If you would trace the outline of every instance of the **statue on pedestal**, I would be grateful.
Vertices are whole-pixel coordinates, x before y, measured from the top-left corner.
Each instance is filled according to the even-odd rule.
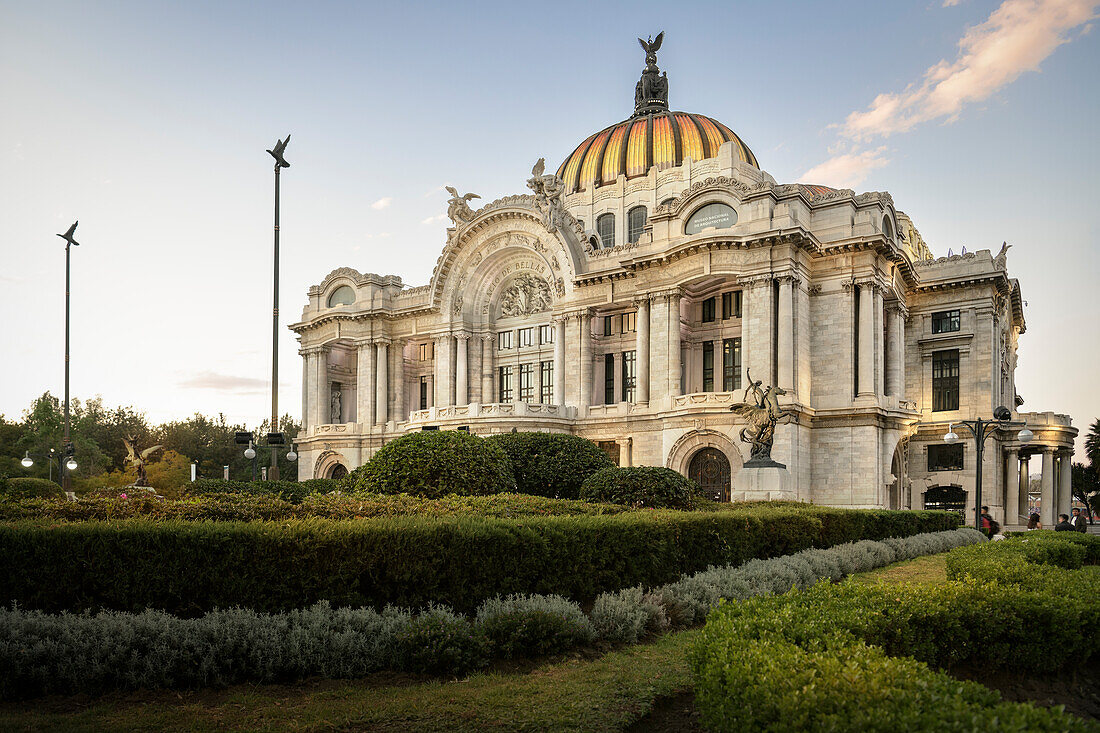
[[[146,470],[148,459],[154,452],[161,449],[163,445],[157,445],[146,449],[138,453],[136,449],[136,437],[131,435],[123,438],[123,441],[128,453],[125,462],[135,466],[137,476],[133,486],[138,487],[148,487],[148,482]]]
[[[740,440],[751,445],[750,459],[745,463],[746,467],[757,465],[780,465],[771,459],[771,453],[776,425],[789,420],[795,414],[780,407],[776,397],[787,393],[784,389],[772,386],[761,389],[762,381],[752,381],[751,374],[746,370],[750,385],[746,388],[745,401],[730,406],[730,410],[745,418],[749,424],[740,431]]]

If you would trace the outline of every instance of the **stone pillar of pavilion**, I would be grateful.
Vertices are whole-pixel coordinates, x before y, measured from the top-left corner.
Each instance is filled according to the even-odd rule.
[[[407,388],[405,381],[405,352],[408,342],[404,340],[396,340],[394,344],[394,411],[393,418],[395,422],[407,422],[408,414],[406,403]]]
[[[904,399],[903,354],[904,332],[904,320],[901,306],[895,302],[887,306],[886,321],[886,359],[885,394],[892,398],[889,407],[897,408],[896,400]]]
[[[316,359],[314,365],[314,382],[316,386],[314,393],[316,400],[313,406],[313,417],[312,426],[316,426],[330,423],[330,386],[328,371],[328,347],[322,346],[317,348],[315,355]]]
[[[591,328],[591,314],[586,310],[578,315],[579,339],[580,376],[579,405],[587,407],[591,404],[593,389],[592,377],[593,367]]]
[[[885,393],[885,359],[884,336],[884,295],[882,287],[875,287],[873,293],[873,319],[872,326],[874,337],[875,379],[875,395],[881,398]]]
[[[859,284],[858,359],[858,384],[857,399],[874,400],[875,394],[875,338],[873,333],[874,327],[875,284],[871,282],[864,282]]]
[[[498,400],[493,388],[494,364],[495,335],[491,333],[482,336],[481,340],[482,356],[482,372],[481,376],[482,382],[482,403],[494,403]]]
[[[1041,505],[1041,521],[1045,529],[1052,529],[1056,521],[1056,499],[1054,489],[1054,448],[1050,446],[1042,446]]]
[[[668,388],[670,396],[678,396],[682,394],[681,384],[682,380],[681,369],[681,342],[680,313],[681,295],[678,290],[669,295],[668,304]]]
[[[1057,513],[1063,513],[1068,515],[1071,513],[1072,499],[1072,452],[1065,451],[1059,454],[1059,472],[1058,487]]]
[[[1018,449],[1012,448],[1005,451],[1005,464],[1004,487],[1005,494],[1004,507],[1005,514],[1003,524],[1006,527],[1026,524],[1026,517],[1020,517],[1020,488],[1019,465],[1019,454]]]
[[[372,341],[364,341],[357,343],[356,393],[356,419],[358,423],[368,427],[374,424],[375,386],[374,382],[375,364],[375,347]]]

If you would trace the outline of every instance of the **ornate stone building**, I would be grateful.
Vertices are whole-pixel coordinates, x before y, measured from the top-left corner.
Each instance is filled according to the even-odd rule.
[[[736,478],[748,452],[739,437],[745,421],[729,408],[744,399],[750,379],[764,383],[794,419],[777,427],[773,456],[790,470],[790,488],[770,496],[852,507],[973,507],[975,464],[969,433],[954,447],[941,440],[953,421],[989,416],[1001,404],[1032,429],[1036,440],[1021,445],[1014,429],[998,431],[986,445],[982,497],[999,521],[1010,526],[1036,502],[1028,493],[1028,469],[1042,472],[1043,522],[1069,507],[1070,456],[1076,431],[1065,414],[1020,412],[1014,370],[1025,323],[1019,282],[1007,273],[1007,247],[935,258],[912,222],[887,193],[840,190],[818,185],[776,183],[737,134],[714,119],[667,109],[668,81],[657,67],[652,43],[630,118],[591,135],[551,174],[538,162],[524,194],[505,197],[475,210],[452,188],[446,243],[428,285],[407,288],[399,277],[338,268],[312,288],[300,322],[293,324],[303,355],[303,431],[298,440],[300,478],[340,475],[364,462],[386,442],[411,431],[461,428],[481,435],[512,430],[568,432],[596,441],[623,465],[663,465],[695,478],[718,498],[745,499]]]

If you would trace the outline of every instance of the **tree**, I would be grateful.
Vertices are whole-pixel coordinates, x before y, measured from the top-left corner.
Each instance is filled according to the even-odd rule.
[[[1071,483],[1072,497],[1084,504],[1086,508],[1100,506],[1100,475],[1093,466],[1077,463],[1073,463],[1071,470]],[[1092,523],[1091,516],[1093,511],[1085,511],[1089,516],[1090,523]]]
[[[1086,457],[1094,470],[1100,470],[1100,419],[1095,419],[1091,425],[1087,434],[1084,445]]]
[[[51,475],[50,461],[45,458],[52,448],[59,457],[63,451],[64,417],[59,399],[48,391],[34,401],[23,417],[23,433],[16,446],[19,451],[29,451],[35,459],[35,464],[22,475],[47,478]],[[78,468],[73,474],[74,479],[102,473],[106,465],[106,457],[96,442],[85,432],[86,423],[82,423],[86,411],[79,398],[70,401],[70,417],[72,426],[70,437],[74,447]],[[52,472],[53,477],[60,482],[56,463]]]

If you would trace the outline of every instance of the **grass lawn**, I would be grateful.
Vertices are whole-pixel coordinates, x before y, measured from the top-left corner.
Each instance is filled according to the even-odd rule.
[[[649,714],[657,701],[691,691],[691,676],[685,653],[699,630],[690,630],[664,636],[652,643],[631,646],[596,659],[570,658],[516,674],[484,673],[459,681],[419,681],[385,674],[359,681],[316,681],[287,686],[240,685],[222,691],[117,693],[95,699],[55,698],[0,704],[0,730],[71,730],[75,731],[172,730],[203,731],[228,729],[298,731],[329,730],[416,731],[619,731]],[[853,577],[850,582],[876,583],[939,582],[945,581],[945,554],[899,563]]]

